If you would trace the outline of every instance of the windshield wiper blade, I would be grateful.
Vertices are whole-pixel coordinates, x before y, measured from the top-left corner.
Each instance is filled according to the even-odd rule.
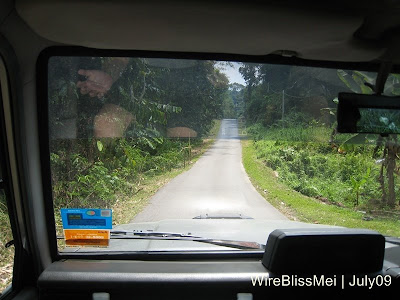
[[[147,232],[139,231],[141,232],[133,231],[122,231],[114,230],[112,231],[111,232],[111,236],[116,235],[125,235],[130,236],[128,235],[147,237],[174,237],[181,238],[179,237],[196,238],[201,238],[199,237],[188,234],[175,233],[157,232]]]
[[[265,245],[255,242],[241,241],[218,239],[210,239],[191,235],[187,234],[176,233],[154,232],[146,232],[124,231],[120,231],[117,230],[109,232],[111,233],[110,239],[126,239],[149,240],[173,240],[192,241],[210,244],[244,250],[265,250]],[[64,239],[64,236],[57,236],[57,239]]]
[[[265,250],[265,245],[256,242],[240,241],[229,240],[219,239],[210,239],[191,235],[187,234],[176,233],[154,232],[145,232],[123,231],[111,231],[111,239],[133,239],[168,240],[182,240],[193,241],[216,245],[245,250]]]
[[[399,237],[387,236],[383,236],[385,237],[385,241],[393,244],[400,245],[400,239]]]

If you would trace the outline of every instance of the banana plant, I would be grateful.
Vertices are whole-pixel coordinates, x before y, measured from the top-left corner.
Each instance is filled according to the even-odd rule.
[[[395,181],[396,159],[399,159],[400,149],[397,139],[397,135],[392,134],[386,137],[380,136],[376,142],[377,144],[374,151],[375,154],[379,148],[383,146],[383,154],[380,175],[378,179],[382,192],[382,204],[394,208],[396,199],[395,190]],[[370,94],[374,93],[373,88],[376,80],[366,73],[358,71],[350,71],[338,70],[337,73],[341,81],[352,91],[356,93]],[[385,84],[383,94],[391,96],[396,96],[400,95],[400,74],[390,74]],[[358,192],[361,187],[359,182],[353,179],[352,178],[353,188],[356,193],[356,203],[358,203]],[[359,139],[360,135],[357,135],[344,142],[344,145]],[[388,193],[386,192],[384,170],[385,168],[388,188]]]
[[[368,168],[366,173],[363,175],[361,179],[358,179],[354,176],[350,177],[351,182],[353,191],[356,195],[355,207],[359,205],[359,195],[361,190],[365,184],[366,184],[371,172],[371,168]]]

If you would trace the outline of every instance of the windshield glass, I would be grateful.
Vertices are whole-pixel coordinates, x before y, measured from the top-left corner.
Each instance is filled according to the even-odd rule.
[[[276,229],[336,226],[373,229],[385,235],[400,236],[399,183],[398,161],[400,149],[396,135],[339,134],[336,130],[337,95],[340,91],[370,94],[377,74],[368,72],[282,65],[197,60],[127,57],[52,56],[48,64],[48,123],[53,204],[60,251],[77,251],[76,247],[65,247],[63,240],[67,224],[100,226],[104,220],[88,221],[84,218],[99,214],[106,219],[112,215],[110,242],[103,248],[81,247],[78,251],[161,251],[262,249],[270,232]],[[400,95],[399,75],[391,74],[386,85],[385,95]],[[61,209],[75,209],[66,212],[66,219],[62,219]],[[231,247],[231,242],[241,242],[240,246]]]

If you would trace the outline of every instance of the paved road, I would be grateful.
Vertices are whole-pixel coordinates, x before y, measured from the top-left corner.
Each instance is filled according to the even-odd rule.
[[[271,205],[255,190],[246,174],[241,161],[241,146],[238,134],[237,119],[226,119],[222,121],[218,139],[214,144],[195,164],[191,169],[177,176],[155,194],[150,200],[148,205],[131,222],[138,222],[159,221],[165,219],[190,219],[198,215],[211,214],[240,214],[259,219],[282,220],[287,218]]]

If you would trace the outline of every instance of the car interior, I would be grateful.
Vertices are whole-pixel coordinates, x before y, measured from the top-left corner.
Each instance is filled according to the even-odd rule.
[[[333,2],[295,1],[186,1],[174,0],[166,1],[24,0],[5,0],[0,2],[0,19],[1,149],[1,187],[6,197],[13,239],[14,254],[11,285],[1,294],[0,299],[264,299],[275,297],[312,297],[324,298],[354,296],[376,299],[395,293],[400,285],[400,243],[398,239],[389,240],[373,230],[341,228],[297,229],[277,228],[265,237],[265,249],[258,251],[212,251],[100,252],[92,253],[59,251],[55,229],[50,170],[47,96],[47,86],[51,79],[48,67],[51,56],[78,57],[140,57],[245,62],[331,68],[358,69],[378,73],[373,91],[377,94],[368,104],[379,102],[388,74],[400,72],[400,1],[337,1]],[[321,287],[306,287],[298,280],[318,276],[333,281]],[[291,286],[277,286],[270,281],[281,276],[291,276]],[[353,275],[359,277],[359,288],[343,287],[344,281],[353,281]],[[350,108],[342,106],[341,119],[348,122]],[[254,284],[254,275],[266,279],[262,284]],[[379,286],[368,287],[369,281],[381,279]],[[398,108],[398,97],[385,107]],[[342,132],[352,132],[350,127],[342,126]],[[186,135],[198,134],[192,130]]]

